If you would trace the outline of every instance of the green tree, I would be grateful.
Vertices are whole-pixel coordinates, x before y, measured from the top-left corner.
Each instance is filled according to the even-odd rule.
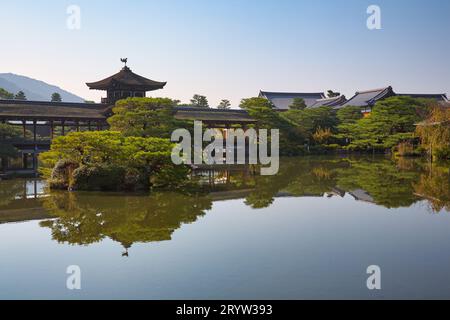
[[[220,109],[230,109],[231,105],[231,102],[229,100],[223,99],[219,104],[217,108]]]
[[[335,92],[332,90],[328,90],[327,93],[328,98],[339,97],[341,94],[339,92]]]
[[[343,145],[348,145],[350,141],[356,138],[354,135],[355,129],[356,131],[357,122],[363,118],[362,111],[360,107],[350,106],[342,108],[337,111],[337,118],[339,122],[338,129],[338,133],[335,135],[337,139],[341,140]]]
[[[206,96],[195,94],[191,100],[191,105],[195,107],[204,108],[209,108],[209,104],[207,99]]]
[[[313,136],[317,131],[319,129],[329,129],[333,132],[336,131],[337,121],[336,115],[334,110],[330,107],[319,107],[317,108],[308,109],[302,110],[290,110],[281,114],[281,116],[293,123],[301,130],[303,135],[307,141],[313,141]]]
[[[426,149],[431,156],[438,159],[450,159],[450,108],[448,107],[435,104],[432,108],[430,115],[426,120],[418,125],[415,133],[420,137],[422,146]]]
[[[51,98],[51,102],[62,102],[62,98],[60,94],[56,92],[52,94]]]
[[[13,99],[18,100],[27,100],[25,93],[23,91],[19,91],[15,96],[15,98]]]
[[[278,129],[280,133],[280,154],[285,155],[293,155],[301,153],[304,138],[301,134],[301,129],[294,123],[283,117],[281,113],[274,109],[271,102],[264,98],[255,97],[253,98],[243,99],[241,102],[240,107],[248,112],[250,116],[258,121],[258,127],[262,129]]]
[[[173,164],[171,157],[173,146],[169,139],[133,137],[125,137],[119,132],[104,131],[100,132],[76,132],[53,139],[50,152],[42,153],[40,157],[42,165],[40,169],[42,174],[49,180],[50,187],[57,188],[72,188],[80,190],[144,190],[153,187],[180,186],[187,178],[188,171],[186,166],[177,166]]]
[[[0,98],[3,99],[7,99],[9,100],[14,99],[14,94],[11,93],[2,88],[0,88]]]
[[[6,124],[0,123],[0,154],[1,164],[0,168],[3,172],[6,168],[7,162],[7,158],[16,156],[18,152],[14,145],[14,141],[21,139],[22,135],[22,130],[14,126]]]
[[[349,149],[360,150],[371,150],[376,149],[383,150],[397,146],[400,142],[409,140],[413,138],[415,129],[415,125],[423,119],[423,115],[427,114],[429,109],[427,100],[420,99],[416,99],[409,97],[398,97],[393,97],[377,102],[369,116],[359,120],[353,125],[347,126],[347,135],[352,141],[349,146]]]
[[[294,98],[292,103],[289,107],[289,109],[296,110],[303,110],[307,108],[307,106],[304,100],[305,99],[299,98]]]
[[[180,128],[191,128],[188,122],[178,120],[174,118],[176,110],[176,101],[166,98],[131,98],[118,101],[113,109],[113,115],[108,120],[112,130],[121,132],[124,136],[150,137],[169,138],[174,130]]]

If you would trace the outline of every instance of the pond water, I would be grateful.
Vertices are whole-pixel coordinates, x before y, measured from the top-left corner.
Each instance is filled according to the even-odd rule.
[[[0,299],[99,299],[325,299],[450,298],[450,180],[448,163],[432,165],[420,160],[393,160],[381,157],[308,157],[284,159],[278,175],[271,177],[254,176],[245,168],[197,172],[196,178],[204,187],[205,192],[164,192],[147,195],[109,193],[49,192],[41,180],[0,181]],[[373,264],[381,268],[381,290],[370,291],[367,287],[367,268]],[[67,267],[74,265],[81,268],[81,290],[67,290]]]

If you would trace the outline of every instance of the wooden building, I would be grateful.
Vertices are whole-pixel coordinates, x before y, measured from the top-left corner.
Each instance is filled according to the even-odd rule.
[[[167,82],[158,82],[145,78],[134,73],[126,65],[119,73],[100,81],[87,84],[90,89],[107,91],[107,97],[99,104],[32,101],[6,100],[0,100],[0,123],[6,123],[10,125],[22,127],[23,137],[14,144],[20,150],[21,156],[17,159],[9,159],[7,166],[18,171],[36,171],[38,163],[37,158],[40,153],[49,150],[53,137],[60,135],[65,135],[70,132],[103,130],[109,128],[107,119],[111,114],[111,110],[117,100],[132,97],[145,97],[146,92],[164,88]],[[178,107],[174,115],[175,118],[186,120],[201,120],[207,127],[225,129],[237,126],[245,128],[249,125],[256,123],[245,110],[224,110],[188,107]]]
[[[132,72],[130,68],[126,64],[127,59],[124,59],[125,65],[121,71],[111,76],[99,81],[85,84],[92,90],[101,90],[107,92],[107,97],[102,99],[101,103],[114,105],[116,101],[132,97],[145,97],[147,92],[163,89],[168,82],[160,82],[148,79]]]

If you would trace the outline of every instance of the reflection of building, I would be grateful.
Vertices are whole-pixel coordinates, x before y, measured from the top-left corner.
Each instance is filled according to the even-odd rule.
[[[36,180],[16,180],[14,181],[4,181],[0,186],[3,190],[0,194],[0,224],[7,223],[47,219],[51,217],[44,209],[40,200],[45,196],[44,185],[40,182]]]
[[[355,199],[356,200],[371,203],[375,203],[375,201],[371,195],[369,193],[362,189],[355,189],[357,190],[350,191],[349,194],[353,196]]]

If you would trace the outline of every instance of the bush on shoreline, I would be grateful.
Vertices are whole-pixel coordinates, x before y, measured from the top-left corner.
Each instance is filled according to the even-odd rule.
[[[53,142],[50,151],[42,154],[41,159],[42,165],[40,171],[48,180],[51,188],[76,190],[143,191],[155,188],[174,187],[181,186],[186,183],[189,170],[187,166],[177,166],[172,163],[171,156],[173,145],[168,139],[153,138],[124,137],[118,132],[104,131],[102,132],[85,132],[71,133],[66,136],[56,138]]]

